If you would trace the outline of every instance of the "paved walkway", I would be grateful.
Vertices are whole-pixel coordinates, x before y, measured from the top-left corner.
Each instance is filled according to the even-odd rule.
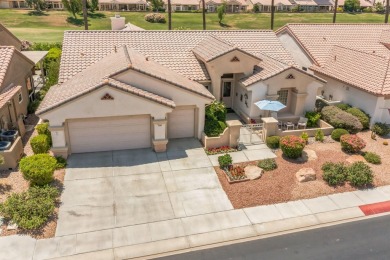
[[[286,231],[351,219],[364,217],[363,213],[358,206],[362,205],[390,200],[390,186],[384,186],[375,189],[363,190],[320,197],[313,199],[301,200],[278,204],[241,209],[224,211],[150,223],[64,236],[43,240],[35,240],[28,237],[13,236],[0,238],[1,249],[0,254],[0,259],[33,259],[51,259],[55,258],[64,259],[126,259],[147,256],[179,250],[194,248],[201,246],[240,239],[261,236]]]

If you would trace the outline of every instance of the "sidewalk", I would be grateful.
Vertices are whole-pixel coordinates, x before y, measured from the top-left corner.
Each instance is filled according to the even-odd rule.
[[[181,250],[196,249],[197,247],[248,238],[254,238],[281,232],[317,226],[342,221],[361,218],[366,216],[358,206],[386,201],[390,201],[390,186],[382,186],[374,189],[335,194],[311,199],[294,201],[285,203],[234,210],[225,211],[144,224],[123,227],[42,240],[37,240],[26,237],[13,236],[0,238],[1,249],[0,254],[0,259],[85,259],[89,258],[100,259],[124,259],[142,257]]]

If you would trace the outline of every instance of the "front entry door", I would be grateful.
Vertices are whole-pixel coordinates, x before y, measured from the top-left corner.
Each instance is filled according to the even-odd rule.
[[[232,81],[223,81],[222,84],[222,102],[225,104],[226,108],[231,108],[232,102],[232,90],[233,86]]]

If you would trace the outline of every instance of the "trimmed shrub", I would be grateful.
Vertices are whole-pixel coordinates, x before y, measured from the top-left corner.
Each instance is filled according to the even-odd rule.
[[[65,160],[62,156],[59,156],[55,157],[55,158],[57,162],[56,165],[56,169],[62,169],[66,167],[67,163],[66,158]]]
[[[375,133],[380,136],[385,136],[389,134],[390,132],[390,128],[387,124],[378,122],[376,122],[372,127],[371,131],[372,130]]]
[[[320,99],[317,99],[315,103],[315,107],[317,111],[317,112],[321,112],[323,108],[329,106],[327,103]]]
[[[365,160],[370,163],[375,164],[381,164],[381,158],[378,154],[371,152],[366,152],[364,155]]]
[[[283,137],[280,140],[280,146],[283,153],[286,157],[290,158],[295,159],[301,156],[306,143],[305,140],[299,137],[291,135]]]
[[[30,140],[31,147],[35,155],[36,154],[43,154],[48,152],[50,148],[49,140],[47,136],[42,134],[41,134],[34,137]]]
[[[42,187],[30,187],[29,190],[21,193],[14,193],[8,197],[6,201],[0,205],[0,213],[6,218],[11,220],[21,228],[26,229],[36,229],[43,225],[53,213],[55,208],[56,199],[59,195],[59,191],[55,188],[50,186],[46,186]]]
[[[45,185],[49,183],[53,180],[53,174],[56,168],[57,164],[57,160],[53,157],[48,154],[37,154],[29,157],[22,158],[19,165],[25,179],[30,181],[31,185],[41,185],[39,186]]]
[[[349,132],[347,130],[338,128],[339,129],[334,129],[331,134],[331,138],[336,141],[340,142],[340,138],[342,135],[349,134]]]
[[[323,119],[335,128],[341,128],[345,129],[351,133],[356,133],[362,130],[363,128],[362,124],[361,123],[358,118],[334,106],[328,106],[323,108],[321,114]]]
[[[144,17],[147,22],[154,23],[166,23],[166,19],[164,15],[163,14],[155,13],[149,13],[151,14],[146,14],[145,17]]]
[[[365,186],[371,184],[373,181],[373,174],[371,169],[368,165],[363,162],[359,161],[354,163],[347,169],[348,175],[348,180],[350,181],[351,185],[359,187]]]
[[[321,114],[319,112],[309,111],[307,112],[306,112],[305,116],[308,120],[307,123],[307,127],[317,127],[317,123],[320,118],[321,118]]]
[[[41,123],[43,124],[38,124],[35,128],[37,131],[39,135],[46,135],[48,137],[50,146],[52,145],[51,134],[51,133],[49,129],[49,124],[47,123]]]
[[[225,129],[227,127],[225,122],[226,120],[226,115],[227,111],[225,105],[221,102],[219,102],[215,101],[208,106],[206,107],[205,116],[205,122],[204,131],[207,136],[212,137],[219,136]]]
[[[340,139],[341,146],[344,151],[351,153],[357,153],[361,151],[366,145],[365,141],[356,135],[352,135],[348,134],[346,135],[342,135]]]
[[[262,168],[265,171],[269,171],[273,170],[277,168],[277,164],[275,160],[273,159],[266,159],[258,162],[258,167]]]
[[[358,108],[354,107],[346,110],[346,112],[358,118],[363,127],[363,129],[369,129],[370,123],[370,119],[369,115],[368,115],[363,111]]]
[[[325,163],[324,163],[321,169],[323,170],[323,178],[329,185],[334,186],[340,185],[344,184],[347,179],[347,167],[342,163],[337,163],[327,162]]]
[[[323,142],[324,140],[324,134],[322,130],[320,129],[319,128],[316,132],[315,136],[315,140],[318,141]]]
[[[304,140],[305,140],[306,144],[308,143],[309,135],[305,132],[303,132],[300,137]]]
[[[232,164],[232,159],[230,155],[228,154],[224,154],[226,155],[219,156],[218,159],[219,165],[221,169],[225,169],[230,165]]]
[[[266,138],[266,143],[269,148],[274,149],[275,149],[279,148],[280,144],[280,137],[278,136],[270,136]]]
[[[346,111],[347,110],[352,107],[348,104],[341,103],[339,104],[334,105],[342,110]]]

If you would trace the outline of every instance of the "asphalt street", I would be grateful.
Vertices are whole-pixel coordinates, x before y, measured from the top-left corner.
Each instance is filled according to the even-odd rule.
[[[158,259],[165,260],[169,260],[232,259],[258,260],[261,259],[277,259],[300,260],[313,259],[318,260],[327,259],[335,259],[339,260],[348,259],[358,260],[363,259],[390,259],[390,215],[379,217],[322,228],[294,233],[263,239],[203,250],[165,257]]]

